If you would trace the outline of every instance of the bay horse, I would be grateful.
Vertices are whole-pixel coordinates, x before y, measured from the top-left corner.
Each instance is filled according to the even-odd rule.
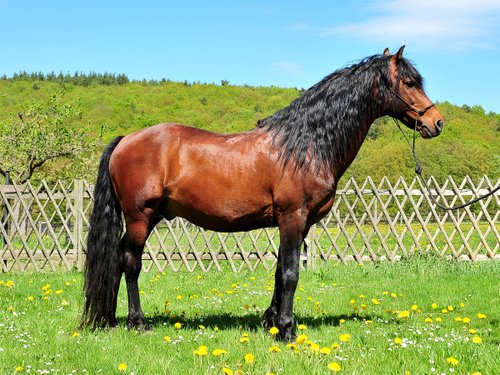
[[[380,116],[390,115],[427,138],[438,136],[443,128],[443,117],[424,92],[422,76],[403,55],[404,45],[392,56],[386,48],[383,54],[368,57],[353,65],[337,70],[306,91],[287,107],[259,121],[253,130],[234,134],[220,134],[173,123],[159,124],[113,140],[102,154],[94,194],[94,202],[86,251],[83,324],[94,327],[116,326],[117,297],[121,276],[125,274],[128,297],[127,327],[141,330],[149,328],[141,308],[138,283],[144,246],[149,234],[162,218],[170,220],[178,216],[208,230],[228,232],[245,231],[266,227],[279,227],[280,241],[272,300],[263,317],[265,328],[278,327],[278,339],[286,342],[296,339],[292,307],[299,274],[299,251],[310,227],[324,217],[332,207],[338,181],[358,153],[371,124]],[[122,213],[125,223],[125,232],[122,237]]]

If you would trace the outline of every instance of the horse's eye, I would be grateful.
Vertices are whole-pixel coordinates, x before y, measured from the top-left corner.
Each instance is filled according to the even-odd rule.
[[[414,88],[416,85],[414,81],[408,80],[404,82],[405,86],[409,88]]]

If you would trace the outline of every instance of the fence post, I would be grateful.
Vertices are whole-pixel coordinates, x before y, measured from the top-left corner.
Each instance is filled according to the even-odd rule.
[[[82,246],[83,238],[83,207],[84,185],[83,180],[74,180],[74,216],[75,220],[74,227],[74,250],[75,264],[79,272],[83,270],[83,250]]]

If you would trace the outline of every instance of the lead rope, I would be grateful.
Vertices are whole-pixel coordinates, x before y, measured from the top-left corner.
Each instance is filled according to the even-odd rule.
[[[415,163],[415,172],[425,187],[431,199],[436,206],[444,210],[449,211],[464,208],[477,202],[491,195],[500,190],[500,185],[490,191],[486,194],[482,196],[477,197],[470,201],[466,203],[460,205],[454,206],[446,206],[439,203],[434,196],[428,184],[427,179],[423,175],[423,170],[417,155],[416,152],[416,137],[417,124],[420,117],[422,111],[418,111],[410,107],[413,110],[418,114],[418,116],[415,121],[415,125],[413,131],[413,139],[411,143],[406,135],[403,131],[398,121],[393,117],[395,123],[402,134],[405,140],[411,149],[413,158]],[[429,106],[426,110],[430,108]]]

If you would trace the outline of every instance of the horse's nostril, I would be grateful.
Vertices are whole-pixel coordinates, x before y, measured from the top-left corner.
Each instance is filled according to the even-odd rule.
[[[444,126],[444,124],[443,120],[438,120],[436,123],[436,128],[437,128],[439,132],[441,132]]]

